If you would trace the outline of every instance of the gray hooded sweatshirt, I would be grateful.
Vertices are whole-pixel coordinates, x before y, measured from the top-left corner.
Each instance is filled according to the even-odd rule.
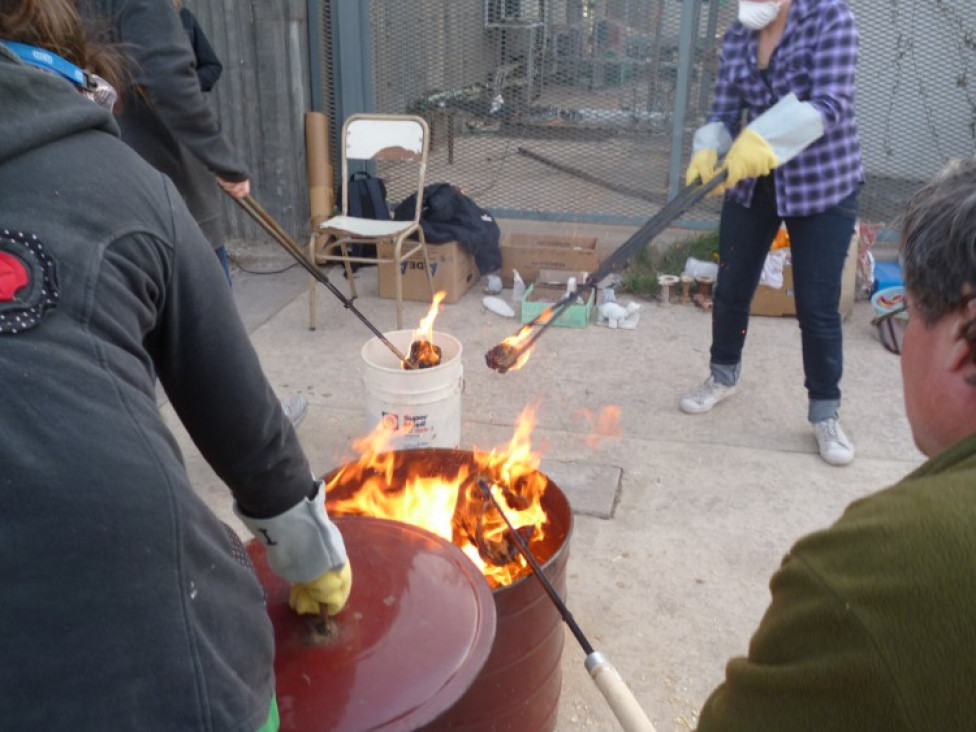
[[[81,95],[69,82],[22,64],[0,48],[0,500],[0,723],[6,729],[114,729],[255,730],[266,720],[273,691],[273,639],[260,586],[239,555],[240,546],[190,486],[178,446],[158,411],[154,383],[158,378],[186,429],[246,514],[260,518],[279,515],[315,491],[310,468],[249,343],[217,261],[172,183],[121,142],[112,115]]]

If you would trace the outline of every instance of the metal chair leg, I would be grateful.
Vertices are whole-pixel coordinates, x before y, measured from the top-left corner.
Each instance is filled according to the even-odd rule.
[[[396,294],[396,319],[397,331],[402,329],[403,310],[401,261],[399,255],[399,251],[397,251],[394,259]]]
[[[309,315],[309,330],[316,330],[317,324],[317,314],[316,310],[317,306],[317,283],[313,275],[308,275],[309,289],[308,293]],[[315,243],[316,237],[314,233],[310,236],[309,245],[309,257],[311,262],[315,265]]]
[[[354,277],[354,273],[351,264],[348,259],[349,255],[348,245],[344,239],[340,239],[339,243],[341,252],[343,257],[343,262],[350,291],[351,297],[354,301],[358,297]]]
[[[425,238],[422,229],[418,229],[417,233],[420,242],[427,282],[430,293],[431,301],[433,301],[434,291],[431,268]]]

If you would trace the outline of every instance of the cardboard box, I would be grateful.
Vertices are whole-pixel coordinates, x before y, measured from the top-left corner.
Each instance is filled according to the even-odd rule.
[[[766,285],[759,285],[754,296],[749,314],[754,315],[777,317],[784,316],[795,316],[795,295],[793,287],[792,269],[791,265],[784,265],[783,270],[783,288],[773,288]]]
[[[506,234],[501,241],[502,265],[501,277],[505,286],[510,288],[513,284],[513,270],[517,270],[526,284],[535,282],[540,270],[547,269],[590,273],[596,270],[600,263],[596,237],[562,236],[527,234]]]
[[[778,289],[759,284],[752,302],[750,315],[774,316],[796,316],[794,284],[791,265],[786,265],[783,269],[783,287]],[[858,249],[858,235],[852,237],[850,248],[845,262],[842,278],[839,311],[844,319],[849,317],[853,310]]]
[[[585,279],[587,272],[576,272],[544,269],[539,272],[538,281],[530,285],[522,299],[521,310],[521,319],[523,324],[529,323],[541,314],[545,309],[558,302],[565,296],[569,277],[576,276],[578,283]],[[573,303],[551,324],[556,326],[580,328],[588,326],[594,303],[595,289],[591,288],[585,303]]]
[[[427,252],[430,263],[434,292],[442,290],[446,292],[445,303],[456,303],[478,280],[479,276],[473,257],[455,241],[442,244],[427,244]],[[419,251],[401,263],[402,279],[402,295],[404,300],[430,302],[431,296],[428,288],[422,255]],[[396,299],[396,288],[394,264],[378,264],[379,294],[381,298]],[[379,257],[392,257],[394,244],[381,241],[376,250]]]

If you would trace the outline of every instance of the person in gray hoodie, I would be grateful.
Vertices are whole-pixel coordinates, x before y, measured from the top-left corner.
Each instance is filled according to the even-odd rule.
[[[0,579],[0,718],[9,729],[123,729],[270,730],[278,727],[274,700],[273,637],[262,591],[239,538],[199,499],[190,482],[177,444],[156,405],[157,378],[195,445],[233,493],[235,513],[265,543],[271,568],[292,583],[293,604],[311,612],[339,613],[348,598],[352,577],[342,537],[325,512],[323,492],[259,364],[213,254],[173,183],[122,142],[113,115],[91,99],[112,103],[107,84],[86,70],[98,56],[86,45],[72,0],[0,0],[0,310],[0,425]]]

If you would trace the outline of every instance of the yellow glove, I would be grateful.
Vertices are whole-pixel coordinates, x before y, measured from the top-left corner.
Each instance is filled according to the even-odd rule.
[[[733,143],[727,154],[724,162],[728,172],[727,182],[721,186],[723,190],[734,185],[745,178],[761,177],[770,173],[780,163],[769,143],[756,131],[747,127],[740,134]]]
[[[348,600],[351,589],[352,576],[350,563],[348,561],[341,568],[327,572],[315,580],[307,583],[294,583],[291,588],[289,603],[293,610],[300,614],[307,614],[318,615],[320,611],[320,606],[325,604],[328,616],[334,616],[342,610]]]
[[[699,150],[693,154],[688,168],[686,172],[686,184],[690,185],[700,178],[703,184],[707,183],[716,175],[717,171],[718,154],[716,150],[706,148]]]

